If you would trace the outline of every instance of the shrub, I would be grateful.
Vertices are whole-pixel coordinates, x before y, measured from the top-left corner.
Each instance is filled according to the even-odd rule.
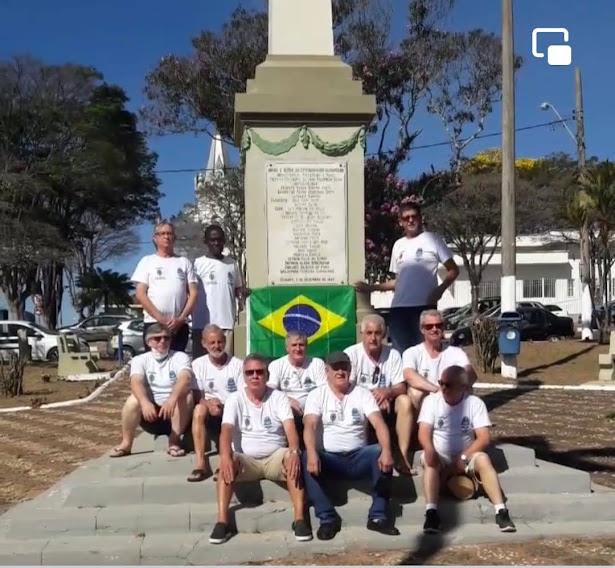
[[[497,321],[487,318],[479,318],[471,325],[474,346],[477,360],[483,372],[495,373],[495,366],[499,352]]]

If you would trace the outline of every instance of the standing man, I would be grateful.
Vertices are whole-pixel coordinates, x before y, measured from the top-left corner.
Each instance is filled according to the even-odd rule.
[[[395,274],[395,278],[379,284],[370,285],[364,282],[358,282],[355,287],[361,292],[383,291],[394,290],[389,319],[390,333],[393,347],[402,354],[405,349],[422,342],[419,326],[419,316],[422,311],[429,308],[435,308],[444,291],[452,284],[459,274],[459,269],[453,258],[453,254],[440,236],[435,233],[424,231],[422,213],[419,205],[415,203],[401,203],[399,215],[399,222],[404,232],[404,236],[395,242],[392,251],[389,271]],[[437,271],[439,264],[443,264],[447,272],[443,281],[438,285]]]
[[[251,354],[246,357],[243,364],[244,386],[228,398],[224,409],[219,451],[220,457],[217,487],[218,517],[209,539],[211,544],[222,544],[232,536],[234,531],[230,524],[229,506],[235,483],[261,480],[286,481],[294,513],[292,528],[296,541],[307,541],[312,539],[312,531],[304,517],[305,507],[305,493],[301,483],[301,469],[299,440],[288,398],[282,393],[267,387],[267,363],[263,355]]]
[[[204,327],[208,323],[217,325],[223,330],[226,337],[226,351],[230,354],[234,353],[233,335],[236,313],[236,302],[239,302],[239,309],[243,309],[244,291],[243,279],[237,263],[232,257],[223,254],[225,243],[225,235],[223,229],[218,225],[210,225],[204,229],[204,243],[207,249],[206,254],[196,259],[195,264],[195,271],[202,285],[201,292],[192,313],[193,321],[193,354],[195,358],[203,353],[201,349],[194,349],[195,345],[200,346],[200,335]]]
[[[468,388],[471,388],[477,377],[467,355],[461,348],[453,346],[445,347],[443,343],[444,319],[438,310],[430,309],[422,312],[420,316],[420,329],[424,339],[422,343],[409,348],[402,354],[402,361],[404,378],[409,386],[409,394],[411,401],[410,440],[415,429],[416,419],[420,410],[423,399],[428,395],[439,391],[439,381],[444,371],[449,367],[457,365],[465,369],[468,379]]]
[[[219,431],[224,407],[229,396],[243,386],[243,377],[242,360],[229,355],[225,351],[225,335],[219,327],[213,324],[209,324],[204,328],[201,341],[207,353],[191,362],[194,375],[193,386],[193,395],[196,403],[192,421],[192,432],[195,455],[195,466],[188,478],[188,482],[199,482],[205,480],[211,472],[209,462],[205,455],[208,425],[213,425],[214,429]]]
[[[467,475],[481,483],[486,494],[494,506],[496,523],[502,532],[516,532],[515,526],[504,503],[504,499],[497,474],[486,451],[491,441],[489,429],[491,424],[485,403],[478,397],[468,394],[467,374],[464,368],[459,366],[452,366],[445,370],[439,382],[442,391],[428,395],[422,406],[419,418],[419,441],[423,449],[421,460],[424,470],[423,484],[426,507],[425,521],[423,529],[425,533],[437,533],[441,530],[438,506],[440,483],[453,475]]]
[[[383,344],[386,334],[386,324],[384,318],[376,314],[368,314],[361,322],[361,342],[344,349],[352,364],[351,382],[371,391],[389,426],[395,429],[402,460],[400,470],[408,474],[414,473],[407,458],[410,445],[411,415],[411,401],[407,393],[408,388],[403,376],[401,355],[389,346]]]
[[[393,462],[389,433],[375,399],[369,391],[350,382],[351,364],[349,356],[342,352],[333,352],[326,359],[327,383],[310,392],[304,410],[304,439],[306,450],[303,457],[303,466],[305,486],[320,523],[316,536],[321,540],[330,540],[340,531],[342,522],[323,486],[324,480],[330,477],[359,479],[369,478],[372,491],[372,503],[368,515],[367,528],[385,535],[398,536],[399,532],[390,519],[388,510]],[[379,443],[367,445],[366,427],[368,422],[373,426]],[[317,433],[322,425],[322,449],[318,448]]]
[[[139,262],[132,276],[132,280],[136,283],[136,298],[144,310],[144,344],[149,348],[145,339],[149,327],[156,322],[164,325],[172,336],[171,349],[177,351],[185,351],[189,336],[189,327],[186,321],[193,309],[198,292],[197,281],[192,264],[187,258],[178,256],[174,254],[175,232],[174,226],[169,222],[163,221],[155,225],[153,239],[156,250],[155,254],[145,256]]]

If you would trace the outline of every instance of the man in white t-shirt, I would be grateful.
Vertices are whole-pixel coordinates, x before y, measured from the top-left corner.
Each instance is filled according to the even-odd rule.
[[[207,354],[194,360],[192,366],[194,377],[192,386],[194,399],[196,404],[192,421],[192,432],[195,454],[195,466],[188,478],[188,482],[199,482],[205,480],[211,473],[210,465],[205,453],[208,426],[215,431],[219,431],[225,402],[232,393],[243,387],[243,377],[242,360],[229,355],[225,351],[225,343],[226,339],[223,331],[217,325],[209,324],[204,329],[202,335],[202,342]]]
[[[306,489],[320,523],[316,536],[321,540],[330,540],[341,530],[341,520],[323,486],[324,480],[330,477],[360,479],[366,477],[370,479],[372,490],[372,503],[368,515],[367,528],[385,535],[399,535],[388,513],[393,463],[389,432],[374,397],[368,390],[350,382],[352,369],[351,362],[346,352],[333,352],[326,359],[327,383],[310,392],[304,408],[304,439],[306,450],[303,456],[303,472]],[[374,427],[379,444],[367,445],[367,423]],[[318,444],[317,433],[322,426],[322,444]]]
[[[153,240],[156,250],[155,254],[145,256],[139,262],[131,278],[136,284],[136,298],[144,310],[144,344],[148,327],[157,322],[166,326],[172,337],[171,350],[185,351],[189,336],[188,318],[192,312],[198,292],[197,281],[192,264],[187,258],[178,256],[174,254],[175,231],[174,226],[165,220],[155,226]]]
[[[389,427],[395,430],[402,460],[398,470],[409,474],[413,472],[408,459],[408,453],[410,445],[411,409],[411,401],[407,393],[407,385],[404,380],[401,356],[395,349],[383,344],[386,334],[386,324],[384,318],[377,314],[369,314],[362,319],[360,328],[361,334],[361,342],[344,349],[345,353],[349,356],[352,366],[351,382],[366,388],[371,391]]]
[[[440,483],[455,475],[467,475],[480,483],[495,509],[495,520],[502,532],[515,532],[516,528],[505,505],[497,474],[486,451],[491,441],[489,429],[491,424],[485,404],[481,399],[468,393],[468,378],[466,370],[459,366],[451,366],[444,371],[439,382],[442,391],[428,395],[423,403],[419,418],[419,441],[424,450],[421,459],[424,470],[423,484],[426,507],[425,521],[423,529],[426,533],[440,533],[440,518],[437,510],[439,495]]]
[[[288,398],[281,392],[267,386],[267,360],[259,354],[250,354],[243,362],[244,386],[229,396],[224,407],[219,449],[220,460],[217,478],[218,518],[208,541],[213,544],[220,544],[227,541],[233,534],[234,530],[230,525],[229,506],[235,483],[267,479],[273,481],[286,481],[294,512],[292,527],[296,540],[307,541],[312,539],[312,531],[305,519],[305,495],[301,482],[301,470],[299,440]]]
[[[429,308],[435,308],[444,291],[452,284],[459,274],[459,270],[453,258],[453,254],[440,236],[435,233],[424,231],[420,205],[410,202],[401,204],[399,210],[399,221],[405,235],[395,242],[392,249],[389,272],[395,274],[395,278],[382,283],[370,285],[363,282],[356,283],[357,290],[363,292],[395,290],[389,317],[389,327],[393,347],[401,353],[406,349],[420,342],[419,317],[421,312]],[[437,271],[440,264],[444,265],[447,274],[439,285]]]
[[[409,394],[412,404],[409,436],[411,440],[416,428],[416,421],[423,400],[428,394],[439,391],[439,379],[446,368],[455,365],[465,368],[468,374],[470,389],[476,379],[476,374],[466,354],[461,348],[453,346],[445,347],[443,342],[444,326],[444,320],[440,312],[434,309],[430,309],[422,312],[419,319],[421,333],[424,339],[422,343],[409,348],[402,354],[402,362],[404,378],[409,386]]]
[[[307,335],[297,331],[289,331],[286,337],[285,344],[287,355],[272,361],[269,366],[269,377],[268,386],[282,391],[288,396],[290,404],[297,421],[301,422],[301,431],[303,410],[309,392],[326,381],[325,365],[321,359],[307,356],[307,346],[308,340]]]
[[[223,229],[217,225],[210,225],[204,229],[204,242],[207,248],[207,253],[195,260],[195,271],[199,279],[199,286],[200,294],[192,312],[193,336],[198,338],[204,327],[207,323],[218,325],[226,333],[226,349],[229,354],[233,354],[233,331],[235,323],[236,309],[236,302],[242,310],[245,293],[242,276],[237,263],[232,257],[224,255],[225,237]],[[200,342],[193,339],[193,355],[196,357],[203,353],[199,350],[194,350],[194,346],[200,347]]]
[[[191,390],[192,376],[190,358],[183,352],[170,350],[171,335],[167,327],[156,322],[148,327],[145,338],[150,351],[135,357],[131,360],[130,381],[131,393],[122,410],[122,442],[111,452],[110,457],[121,457],[130,455],[137,427],[140,425],[143,430],[156,436],[165,435],[169,436],[168,454],[175,458],[186,454],[181,446],[181,438],[187,427],[192,413],[193,401]]]

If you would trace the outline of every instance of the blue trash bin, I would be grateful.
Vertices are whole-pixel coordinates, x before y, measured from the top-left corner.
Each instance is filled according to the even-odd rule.
[[[520,353],[521,347],[521,333],[520,326],[522,318],[520,314],[516,312],[503,312],[498,321],[498,343],[500,355],[516,355]]]

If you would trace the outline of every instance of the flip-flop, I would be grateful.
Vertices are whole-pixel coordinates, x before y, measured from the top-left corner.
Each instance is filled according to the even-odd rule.
[[[109,455],[110,458],[118,458],[127,456],[131,455],[131,450],[123,449],[125,448],[115,447]]]
[[[193,469],[187,479],[188,482],[200,482],[206,480],[209,476],[210,472],[208,472],[204,469]]]
[[[174,446],[169,446],[166,453],[172,457],[181,457],[185,456],[185,451],[184,449],[179,447],[180,446],[172,445]]]

